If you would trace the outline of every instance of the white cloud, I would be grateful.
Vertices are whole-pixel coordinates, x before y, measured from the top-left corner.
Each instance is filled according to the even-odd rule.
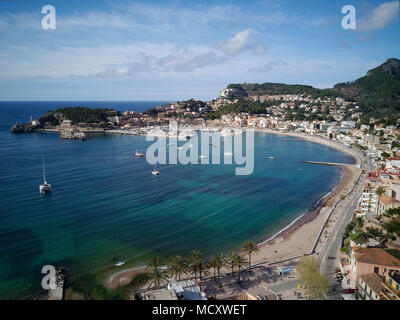
[[[399,1],[393,1],[391,2],[387,2],[380,5],[376,8],[367,13],[364,17],[359,20],[357,28],[362,31],[372,31],[379,30],[384,28],[394,21],[399,18]]]
[[[83,28],[87,27],[102,28],[112,28],[110,27],[119,28],[130,28],[136,26],[132,19],[129,19],[129,17],[119,14],[113,13],[108,13],[97,11],[99,12],[89,12],[83,15],[73,15],[65,17],[61,16],[58,18],[57,25],[58,28]]]
[[[227,55],[232,56],[239,54],[243,52],[250,51],[254,54],[260,55],[266,53],[266,47],[262,44],[261,44],[259,40],[255,35],[254,31],[251,29],[246,29],[239,32],[233,37],[223,42],[219,45],[219,49]]]

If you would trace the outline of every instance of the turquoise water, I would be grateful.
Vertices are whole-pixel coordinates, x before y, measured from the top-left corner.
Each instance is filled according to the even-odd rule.
[[[160,176],[151,176],[152,167],[145,160],[132,157],[136,149],[144,150],[152,142],[146,142],[144,137],[129,136],[93,135],[86,141],[64,141],[54,134],[9,134],[8,124],[20,119],[11,115],[20,107],[23,114],[42,111],[36,107],[29,111],[20,106],[0,105],[1,126],[0,140],[0,298],[22,298],[45,292],[40,289],[41,267],[48,264],[67,267],[72,275],[82,272],[99,271],[111,265],[115,256],[121,257],[134,265],[140,265],[153,255],[166,255],[198,249],[209,255],[238,248],[243,241],[250,239],[260,242],[270,237],[311,207],[338,183],[342,171],[335,167],[304,164],[301,160],[353,162],[351,158],[335,150],[305,141],[281,141],[281,136],[259,133],[255,137],[255,170],[251,176],[234,176],[235,165],[159,165]],[[39,195],[38,189],[41,179],[41,155],[46,155],[47,181],[53,185],[53,193],[48,196]],[[272,154],[277,160],[268,159]]]

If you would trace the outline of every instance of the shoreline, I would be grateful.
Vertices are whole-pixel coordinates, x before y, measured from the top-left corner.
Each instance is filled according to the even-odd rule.
[[[279,262],[277,261],[294,259],[302,255],[312,254],[314,247],[314,243],[318,238],[325,226],[325,222],[334,206],[334,204],[340,200],[341,196],[347,194],[352,188],[361,171],[359,167],[360,161],[358,155],[352,152],[345,147],[337,143],[318,136],[310,136],[305,134],[292,132],[276,132],[270,129],[257,130],[257,131],[285,136],[293,136],[308,141],[321,144],[344,153],[354,159],[355,164],[342,164],[338,163],[326,164],[339,166],[343,170],[343,174],[339,183],[327,194],[316,203],[321,202],[314,210],[310,210],[293,220],[291,224],[287,226],[272,237],[258,244],[261,252],[252,259],[254,264],[273,263]],[[310,163],[310,165],[322,165],[317,163],[315,164]]]
[[[343,172],[339,183],[330,191],[320,199],[310,208],[292,221],[286,226],[280,230],[271,237],[257,244],[260,249],[259,254],[255,255],[252,260],[253,265],[269,263],[276,263],[281,260],[289,260],[305,254],[309,254],[313,247],[314,243],[325,224],[326,215],[330,210],[335,202],[353,185],[353,180],[357,175],[358,166],[360,162],[359,158],[348,149],[332,141],[326,140],[318,136],[310,136],[306,134],[291,132],[277,132],[271,129],[257,129],[254,131],[287,136],[293,136],[298,138],[302,141],[308,141],[326,146],[339,151],[349,156],[354,160],[355,164],[330,164],[339,166]],[[144,272],[145,267],[133,267],[113,273],[107,277],[106,283],[107,287],[114,289],[131,281],[136,274]]]
[[[293,220],[286,226],[277,232],[271,237],[257,244],[259,247],[268,244],[273,241],[280,235],[284,240],[288,237],[300,227],[305,224],[315,219],[319,214],[323,207],[327,206],[330,200],[336,196],[336,192],[339,192],[345,183],[347,173],[344,167],[338,163],[338,166],[341,168],[342,172],[339,183],[331,190],[321,198],[305,212]],[[354,165],[359,164],[359,159],[343,147],[329,140],[325,140],[321,137],[317,136],[311,136],[306,134],[293,132],[281,132],[270,129],[257,129],[254,131],[258,132],[295,137],[301,139],[287,139],[283,141],[307,141],[320,144],[344,153],[349,156],[355,161]]]

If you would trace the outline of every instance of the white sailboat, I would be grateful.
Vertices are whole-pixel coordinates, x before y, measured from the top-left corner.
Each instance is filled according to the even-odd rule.
[[[157,169],[157,165],[155,165],[153,172],[152,170],[152,175],[159,175],[160,173]]]
[[[39,188],[41,194],[43,194],[51,192],[51,185],[47,183],[45,174],[45,170],[44,157],[42,157],[43,165],[43,184],[40,185]]]

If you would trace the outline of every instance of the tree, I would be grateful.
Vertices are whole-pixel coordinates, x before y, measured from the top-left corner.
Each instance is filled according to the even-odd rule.
[[[217,270],[217,275],[218,279],[219,287],[221,287],[220,270],[225,264],[226,262],[226,257],[222,254],[221,254],[215,257],[215,266]]]
[[[380,186],[376,188],[375,191],[379,197],[380,196],[383,195],[385,192],[385,188],[381,186]]]
[[[149,278],[150,286],[153,285],[153,289],[156,290],[160,287],[160,285],[166,284],[168,281],[168,279],[166,271],[161,269],[160,267],[156,267],[158,268],[154,269]]]
[[[324,275],[320,273],[319,268],[319,264],[316,258],[312,256],[305,256],[301,258],[297,267],[297,271],[300,275],[300,277],[307,291],[307,294],[310,299],[316,299],[314,300],[323,299],[328,291],[329,287],[328,279]]]
[[[240,276],[242,267],[247,263],[246,259],[243,256],[236,253],[235,253],[233,257],[234,262],[236,267],[237,267],[238,273],[238,284],[240,281]]]
[[[146,270],[148,272],[153,272],[162,266],[164,262],[162,258],[159,256],[155,256],[151,258],[147,265]]]
[[[199,280],[201,280],[203,276],[209,275],[207,270],[209,267],[209,263],[203,258],[201,258],[198,263]]]
[[[168,271],[170,275],[175,277],[175,281],[176,280],[180,281],[181,277],[181,275],[185,272],[187,265],[186,267],[186,263],[183,257],[177,254],[177,255],[174,256],[170,258],[168,265]]]
[[[247,241],[242,244],[242,249],[248,256],[248,268],[250,271],[251,263],[251,257],[253,253],[258,253],[260,250],[255,242],[251,241]]]
[[[216,279],[216,272],[217,266],[216,257],[211,257],[208,261],[209,266],[212,268],[213,268],[213,275],[215,281]]]
[[[190,266],[190,267],[194,274],[195,278],[196,281],[197,277],[197,274],[199,270],[199,264],[200,266],[202,259],[203,261],[203,256],[200,251],[194,250],[189,253],[188,259]]]
[[[233,276],[236,264],[235,261],[235,257],[236,253],[234,252],[232,252],[228,254],[226,258],[226,262],[227,266],[231,269],[231,272],[232,276]]]

